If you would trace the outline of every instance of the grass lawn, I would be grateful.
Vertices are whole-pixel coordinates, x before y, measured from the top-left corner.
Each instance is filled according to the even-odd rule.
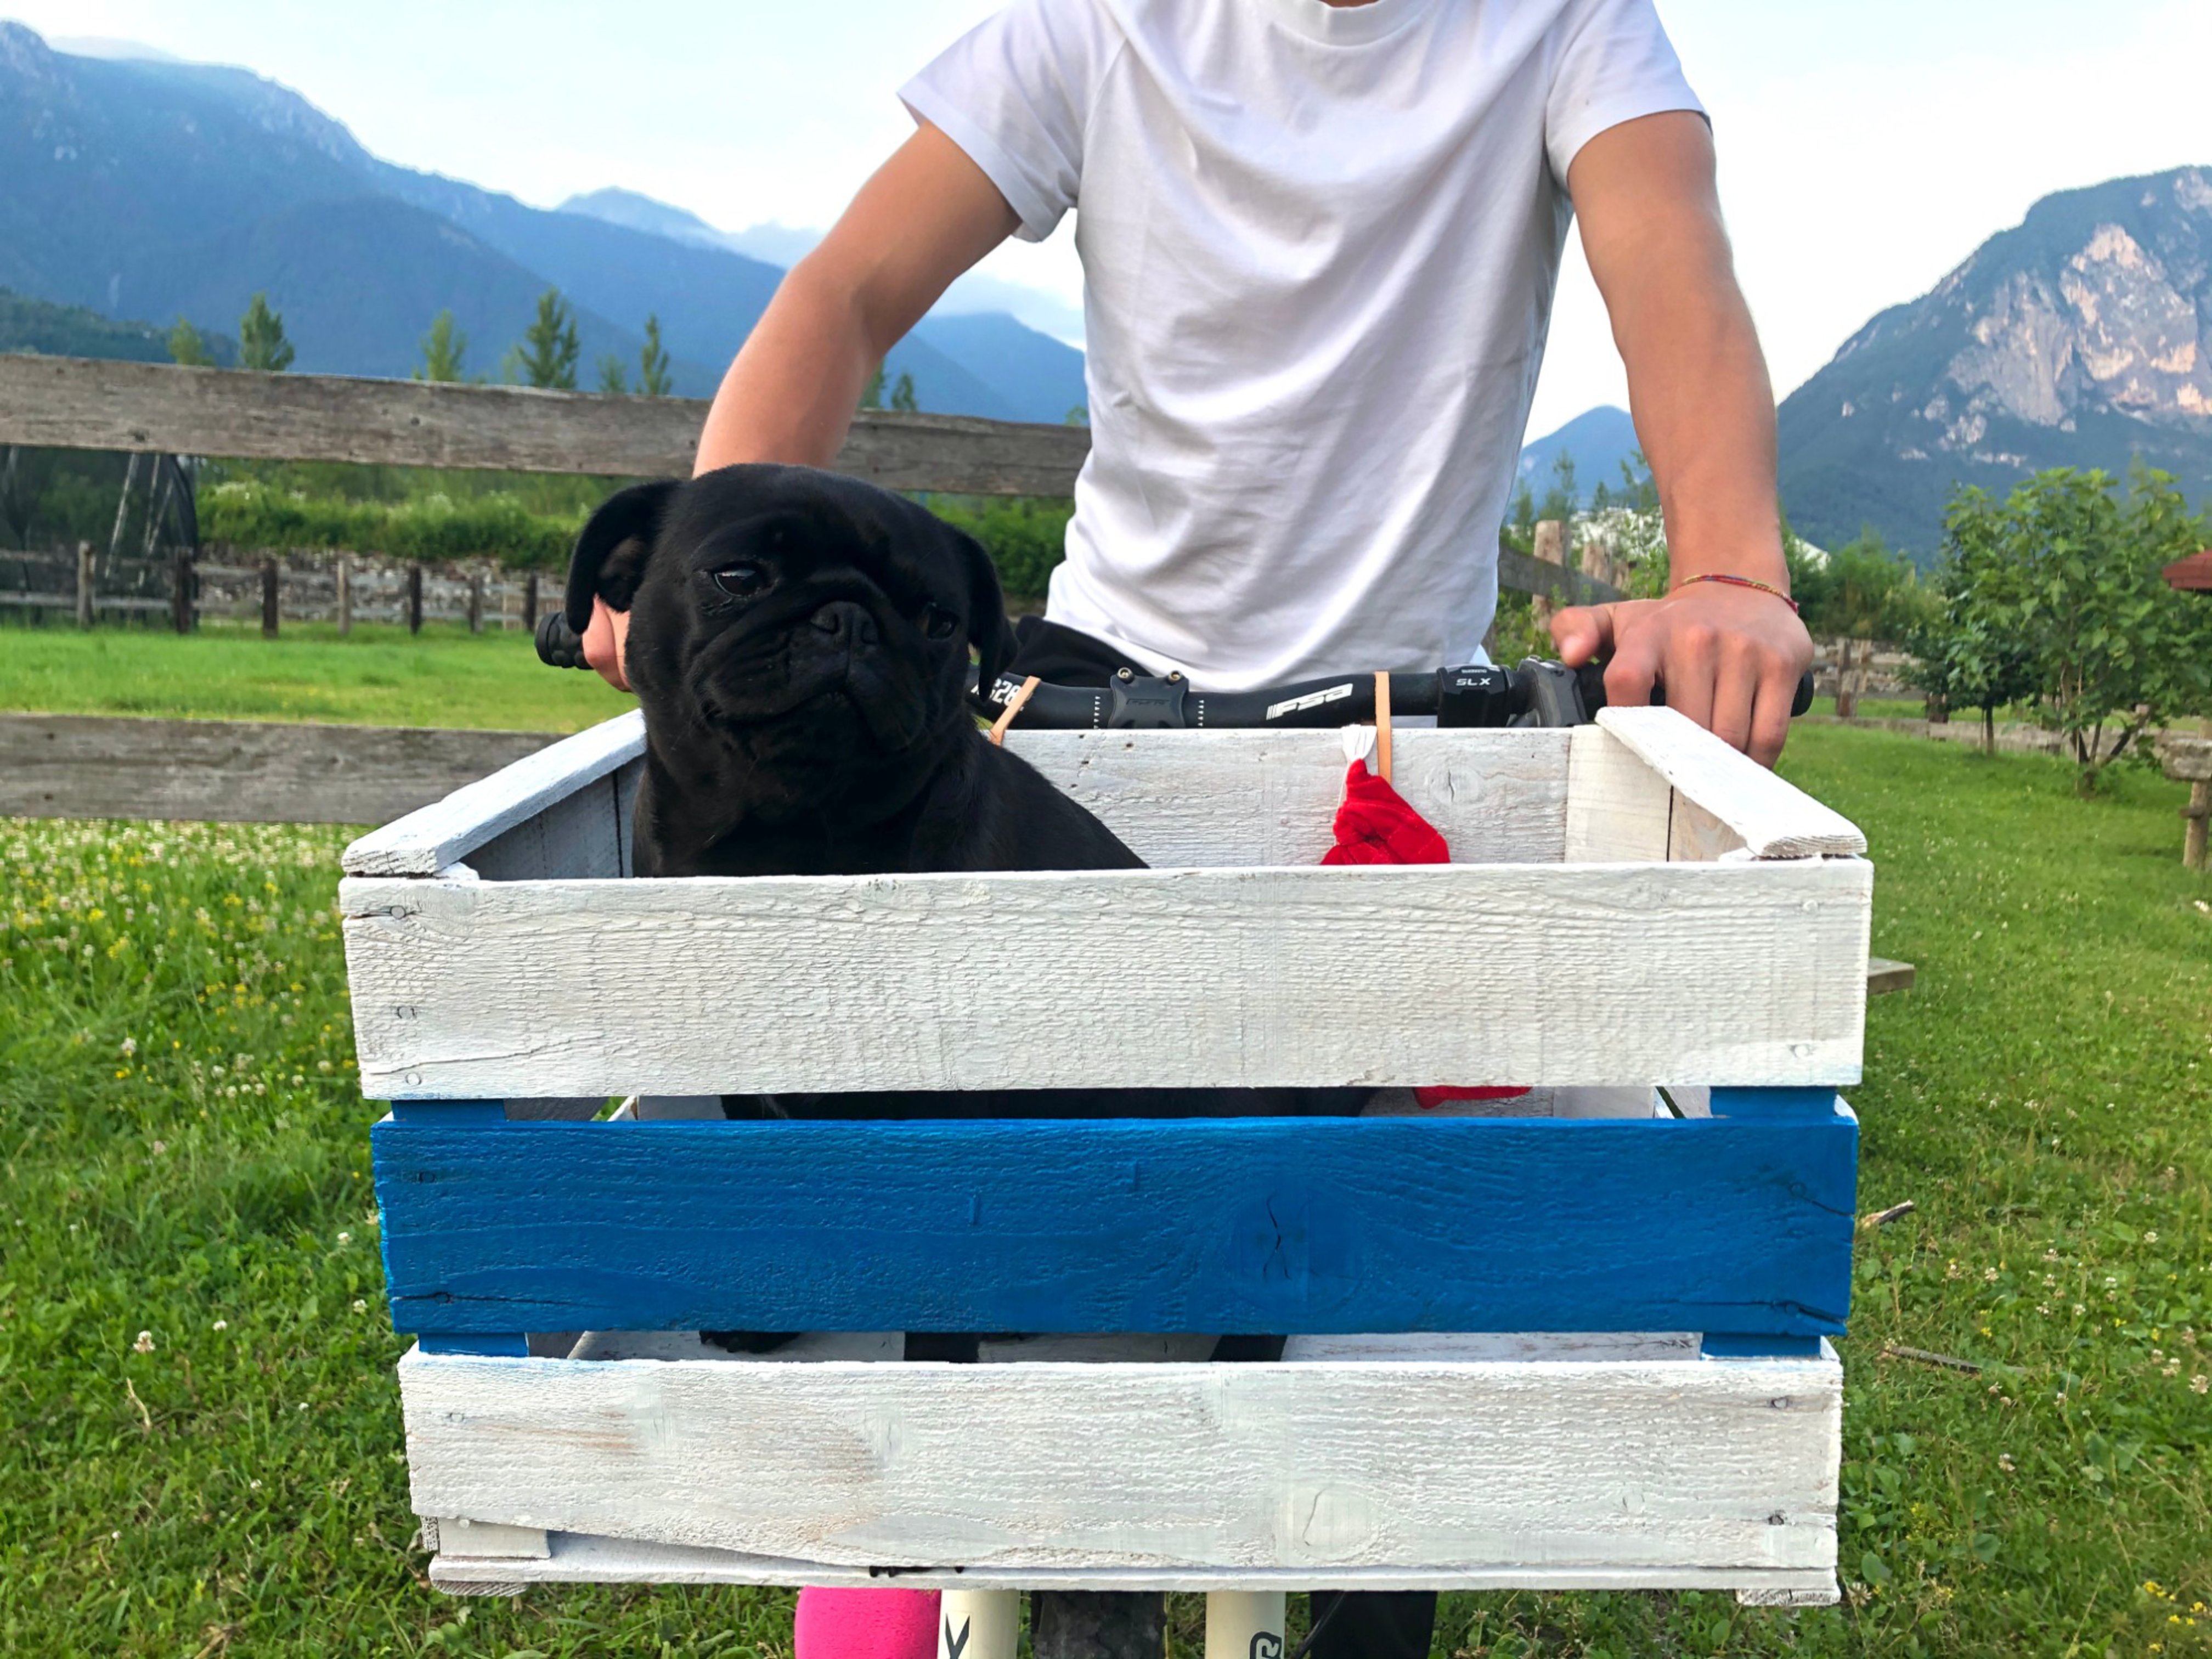
[[[1842,1555],[1848,1604],[1802,1613],[1741,1610],[1722,1595],[1446,1597],[1438,1655],[2211,1655],[2212,1283],[2212,885],[2179,868],[2179,787],[2131,770],[2101,799],[2077,801],[2064,764],[1832,726],[1802,731],[1784,769],[1866,825],[1879,863],[1875,950],[1918,964],[1919,988],[1870,1009],[1862,1209],[1915,1200],[1917,1214],[1862,1239],[1848,1369]],[[222,1654],[774,1655],[788,1650],[788,1596],[738,1590],[575,1589],[466,1603],[428,1592],[409,1508],[367,1162],[371,1108],[353,1090],[342,963],[331,915],[337,830],[0,823],[0,1653],[216,1658]],[[1976,1376],[1880,1357],[1889,1342],[1964,1356],[1986,1367]],[[1194,1652],[1198,1606],[1178,1605],[1179,1656]]]
[[[0,627],[0,709],[36,712],[569,732],[582,729],[634,705],[593,675],[548,669],[537,659],[531,638],[520,631],[471,635],[459,624],[429,624],[416,637],[393,626],[361,626],[342,639],[333,625],[287,624],[278,641],[264,641],[256,630],[209,626],[187,637],[153,630]]]

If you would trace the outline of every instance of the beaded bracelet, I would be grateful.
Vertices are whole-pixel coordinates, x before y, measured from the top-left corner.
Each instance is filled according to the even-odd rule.
[[[1720,573],[1707,573],[1689,576],[1675,585],[1675,592],[1693,584],[1702,582],[1715,582],[1759,591],[1781,599],[1796,614],[1800,608],[1796,601],[1785,591],[1765,582],[1736,574]]]

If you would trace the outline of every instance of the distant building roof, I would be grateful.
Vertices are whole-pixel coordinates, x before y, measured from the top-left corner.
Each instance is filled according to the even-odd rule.
[[[2212,592],[2212,550],[2208,550],[2167,565],[2162,572],[2164,579],[2169,586],[2180,591]]]

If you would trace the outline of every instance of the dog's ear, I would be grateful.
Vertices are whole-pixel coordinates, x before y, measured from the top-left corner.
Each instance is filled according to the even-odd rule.
[[[594,598],[604,598],[612,610],[628,611],[640,586],[665,508],[679,483],[663,479],[628,488],[610,497],[591,517],[580,534],[570,559],[565,595],[566,617],[571,628],[581,634],[591,623]]]
[[[1013,657],[1018,642],[1008,616],[998,572],[988,551],[973,538],[948,526],[945,531],[959,548],[968,574],[969,592],[969,640],[978,653],[980,670],[979,685],[987,690]]]

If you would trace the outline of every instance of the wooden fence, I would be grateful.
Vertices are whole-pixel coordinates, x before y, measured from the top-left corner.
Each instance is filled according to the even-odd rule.
[[[171,558],[96,559],[88,543],[75,551],[0,552],[0,607],[24,613],[34,623],[146,622],[168,627],[177,616],[176,588],[180,574],[190,585],[190,620],[270,624],[272,584],[277,623],[332,623],[345,631],[355,623],[419,627],[425,622],[466,623],[474,631],[531,629],[544,611],[561,602],[562,580],[558,573],[517,572],[485,562],[428,562],[331,550],[290,550],[271,552],[215,544],[187,564]]]
[[[607,397],[515,388],[240,372],[31,356],[0,356],[0,445],[620,477],[687,475],[708,405],[697,400]],[[0,715],[0,814],[207,817],[372,823],[396,816],[501,766],[534,734],[398,733],[355,728],[158,722]],[[217,548],[194,571],[198,614],[263,620],[268,632],[287,619],[396,619],[408,615],[410,583],[420,582],[422,616],[525,627],[534,615],[527,578],[473,565],[431,566],[317,551],[249,558]],[[1089,449],[1086,428],[863,410],[834,464],[837,470],[890,489],[972,495],[1069,496]],[[101,616],[192,618],[178,606],[179,562],[124,558],[115,550],[0,556],[0,601],[92,623]],[[1615,588],[1568,562],[1564,538],[1550,526],[1538,559],[1501,549],[1500,585],[1559,604],[1618,598]]]
[[[688,475],[708,404],[698,400],[596,396],[520,388],[240,372],[52,357],[0,356],[0,445],[627,477]],[[996,422],[945,415],[860,410],[834,468],[893,489],[1052,497],[1069,496],[1090,447],[1086,428]],[[1619,597],[1613,586],[1567,563],[1563,545],[1552,561],[1500,550],[1501,585],[1572,604]]]

